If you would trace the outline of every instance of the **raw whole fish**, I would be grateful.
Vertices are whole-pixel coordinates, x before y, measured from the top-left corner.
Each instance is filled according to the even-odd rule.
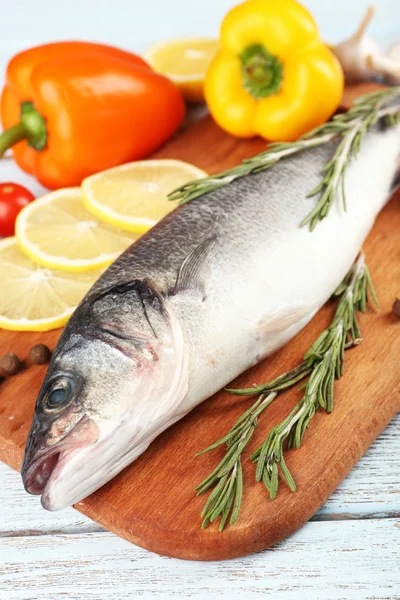
[[[120,256],[96,283],[73,314],[58,343],[37,402],[22,469],[23,482],[29,493],[40,494],[43,507],[54,511],[77,502],[99,488],[137,458],[160,433],[252,365],[284,345],[304,327],[333,292],[351,266],[376,217],[389,196],[398,171],[400,151],[400,130],[398,126],[390,128],[378,127],[368,134],[357,157],[350,162],[345,178],[347,213],[337,199],[328,217],[312,231],[299,225],[317,201],[305,196],[321,181],[321,170],[335,151],[336,141],[286,158],[269,170],[237,180],[176,209]]]

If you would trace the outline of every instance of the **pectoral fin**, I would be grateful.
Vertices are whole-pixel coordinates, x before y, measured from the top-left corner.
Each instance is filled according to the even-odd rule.
[[[216,242],[216,236],[213,236],[201,242],[184,260],[179,270],[173,292],[175,294],[187,290],[194,290],[199,291],[204,297],[205,291],[205,283],[207,276],[207,272],[209,268],[211,253]]]

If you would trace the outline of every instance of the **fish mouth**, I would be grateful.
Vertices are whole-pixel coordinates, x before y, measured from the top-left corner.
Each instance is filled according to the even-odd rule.
[[[23,476],[24,487],[27,492],[33,495],[41,495],[44,491],[57,466],[60,467],[65,460],[65,458],[71,454],[71,452],[63,452],[59,451],[46,452],[45,455],[35,461],[35,462]]]
[[[84,448],[95,443],[98,438],[98,428],[94,421],[87,416],[83,416],[69,432],[50,449],[43,450],[28,466],[23,468],[22,473],[23,483],[26,491],[33,495],[43,495],[52,483],[58,478],[67,462],[70,460],[71,456],[77,454]]]

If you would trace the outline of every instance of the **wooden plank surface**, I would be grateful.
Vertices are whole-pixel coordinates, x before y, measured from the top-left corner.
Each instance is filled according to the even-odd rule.
[[[8,600],[36,600],[44,596],[48,600],[83,600],[150,598],[195,598],[199,600],[270,598],[277,600],[368,600],[395,600],[400,598],[399,548],[396,544],[399,535],[400,519],[372,519],[367,521],[312,522],[287,540],[264,552],[225,562],[186,562],[160,557],[133,546],[108,532],[34,537],[5,538],[3,544],[6,555],[1,578]]]
[[[240,521],[219,535],[215,526],[201,532],[199,514],[205,498],[195,498],[193,488],[210,470],[221,455],[220,451],[195,459],[195,453],[223,434],[248,403],[247,399],[235,399],[223,392],[210,399],[157,439],[143,456],[106,486],[75,507],[106,527],[135,543],[163,554],[192,559],[213,559],[237,556],[265,548],[290,534],[314,514],[397,411],[400,405],[398,356],[400,348],[399,321],[389,312],[400,282],[398,232],[400,228],[400,214],[394,198],[380,216],[365,245],[368,260],[383,309],[360,320],[366,339],[360,348],[348,353],[346,378],[337,384],[336,408],[333,415],[318,414],[314,419],[302,449],[288,454],[288,464],[298,483],[298,493],[292,494],[282,485],[277,502],[268,502],[264,488],[254,482],[254,469],[245,455],[245,496]],[[262,140],[238,141],[222,132],[207,117],[175,137],[156,155],[186,159],[211,172],[218,172],[259,151],[265,144]],[[0,457],[14,467],[19,469],[33,405],[45,370],[35,367],[3,383],[0,398]],[[288,346],[241,377],[237,383],[245,386],[264,381],[299,362],[305,350],[329,321],[333,307],[327,306],[319,313],[308,327]],[[30,345],[39,340],[54,346],[58,331],[46,335],[0,332],[0,350],[13,351],[24,357]],[[283,395],[268,411],[268,427],[280,420],[300,397],[295,390]],[[261,425],[252,446],[256,447],[266,433]],[[185,462],[180,458],[184,450]]]

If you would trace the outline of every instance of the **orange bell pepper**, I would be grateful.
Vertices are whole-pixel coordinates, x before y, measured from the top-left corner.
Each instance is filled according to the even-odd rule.
[[[184,102],[178,89],[170,80],[152,71],[145,61],[136,55],[108,46],[85,42],[60,42],[32,48],[15,56],[8,65],[5,85],[1,99],[1,120],[5,130],[0,136],[0,157],[11,145],[16,163],[25,171],[34,175],[42,185],[51,189],[79,185],[82,179],[98,171],[130,161],[146,157],[169,138],[179,126],[184,116]]]

